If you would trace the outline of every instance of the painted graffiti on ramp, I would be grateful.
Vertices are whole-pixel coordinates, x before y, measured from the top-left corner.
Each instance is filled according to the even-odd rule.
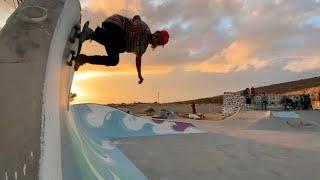
[[[141,171],[117,148],[117,142],[112,139],[117,138],[143,136],[149,136],[196,133],[202,133],[204,132],[190,123],[174,122],[158,120],[151,120],[131,115],[119,110],[107,106],[92,104],[85,104],[72,106],[67,122],[62,122],[62,171],[63,179],[147,179]]]

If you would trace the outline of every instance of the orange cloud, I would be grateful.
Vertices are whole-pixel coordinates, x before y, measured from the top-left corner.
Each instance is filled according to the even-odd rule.
[[[251,67],[257,70],[264,67],[269,63],[267,61],[261,60],[254,57],[254,53],[257,48],[254,44],[238,41],[234,41],[231,45],[224,49],[220,52],[216,54],[212,57],[199,64],[190,64],[185,67],[185,71],[189,72],[192,71],[208,72],[219,73],[228,73],[234,71],[244,71]]]
[[[320,58],[310,58],[312,59],[307,59],[292,61],[287,64],[284,68],[284,70],[288,70],[287,71],[299,73],[309,71],[320,69]]]
[[[95,1],[90,0],[92,1],[87,1],[83,3],[84,8],[88,9],[93,12],[97,12],[102,11],[106,16],[111,15],[115,13],[118,13],[122,11],[129,11],[137,13],[139,10],[139,1],[137,0],[93,0]]]

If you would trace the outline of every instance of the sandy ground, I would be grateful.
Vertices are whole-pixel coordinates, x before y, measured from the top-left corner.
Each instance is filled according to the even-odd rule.
[[[173,112],[181,117],[186,114],[192,113],[192,111],[191,104],[180,104],[176,103],[174,104],[142,104],[122,105],[112,105],[112,106],[125,111],[130,111],[130,113],[141,116],[147,116],[147,115],[145,111],[150,108],[153,108],[155,111],[154,116],[157,116],[158,112],[162,109],[166,109]],[[206,118],[206,120],[211,120],[215,121],[222,120],[223,117],[222,117],[220,113],[222,109],[222,105],[220,104],[198,104],[197,103],[196,108],[197,113],[204,114]]]
[[[297,128],[286,125],[286,121],[294,120],[289,118],[279,118],[270,116],[270,112],[259,111],[241,112],[235,116],[226,120],[217,122],[207,121],[197,121],[185,119],[179,121],[190,122],[206,131],[208,133],[178,136],[141,137],[117,139],[120,148],[149,179],[238,179],[242,180],[253,179],[286,179],[290,180],[294,179],[299,180],[303,179],[314,180],[320,179],[320,127],[318,126],[320,122],[320,112],[316,111],[304,111],[298,112],[301,121],[314,122],[315,126],[311,128]]]

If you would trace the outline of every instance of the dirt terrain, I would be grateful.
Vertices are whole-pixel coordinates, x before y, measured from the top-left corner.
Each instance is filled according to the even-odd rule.
[[[191,104],[173,103],[168,104],[146,103],[140,104],[135,104],[109,105],[111,106],[122,110],[134,114],[142,116],[147,116],[146,110],[150,109],[151,108],[155,110],[155,113],[154,113],[150,115],[149,113],[149,116],[157,116],[159,111],[162,109],[166,109],[172,112],[181,117],[182,117],[187,114],[191,114],[192,112]],[[220,113],[222,108],[222,104],[196,104],[196,109],[197,113],[205,115],[206,119],[209,120],[218,120],[222,119],[222,117]]]

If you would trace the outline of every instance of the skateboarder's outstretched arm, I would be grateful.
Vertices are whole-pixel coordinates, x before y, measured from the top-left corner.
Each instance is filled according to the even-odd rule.
[[[142,84],[144,80],[141,74],[141,58],[142,56],[141,55],[137,55],[136,58],[136,66],[139,80],[138,83],[141,84]]]

